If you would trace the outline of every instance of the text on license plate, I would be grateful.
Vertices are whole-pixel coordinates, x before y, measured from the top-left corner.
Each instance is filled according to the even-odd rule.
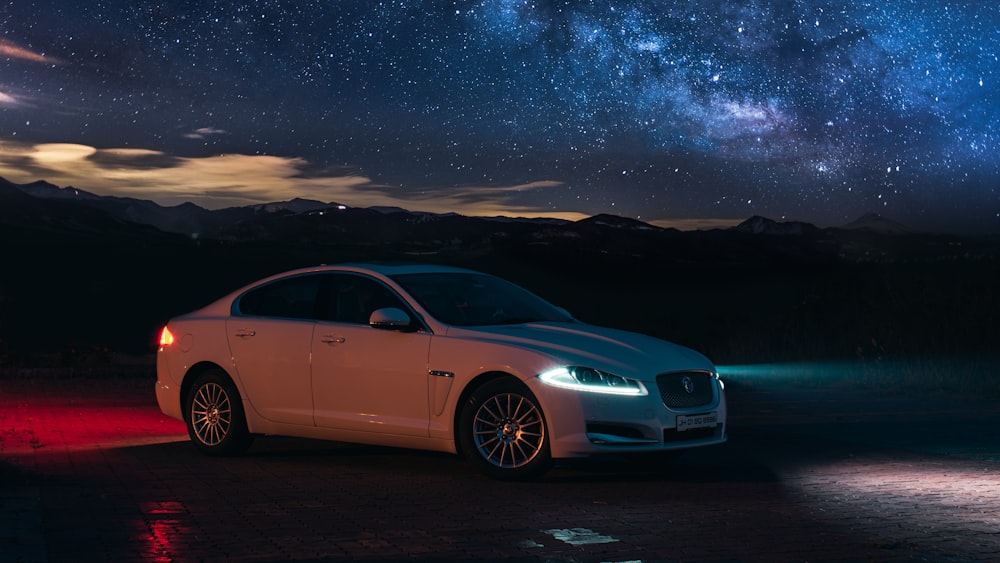
[[[713,427],[717,426],[717,412],[686,416],[682,415],[676,417],[676,430],[679,432],[693,429]]]

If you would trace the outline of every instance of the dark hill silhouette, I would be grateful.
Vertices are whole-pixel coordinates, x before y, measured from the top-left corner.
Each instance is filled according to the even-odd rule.
[[[471,217],[453,213],[413,212],[394,207],[355,208],[338,203],[301,199],[209,211],[191,203],[168,207],[140,199],[100,196],[72,187],[61,188],[43,181],[19,185],[0,178],[0,195],[3,199],[2,219],[9,229],[88,232],[97,237],[140,233],[148,238],[156,235],[151,229],[195,239],[233,244],[261,243],[373,248],[412,254],[462,250],[485,253],[497,248],[536,255],[555,254],[557,259],[587,260],[596,255],[613,256],[626,261],[654,260],[659,264],[694,263],[735,263],[747,265],[814,264],[841,260],[878,261],[975,257],[991,253],[996,241],[974,241],[952,236],[911,233],[906,227],[874,213],[866,215],[840,228],[821,228],[805,222],[778,222],[757,215],[730,229],[685,232],[662,228],[635,219],[603,214],[576,221],[503,217]]]
[[[51,198],[35,197],[0,178],[0,222],[7,230],[18,233],[15,238],[23,242],[25,236],[37,238],[60,233],[69,233],[75,236],[104,239],[159,232],[149,225],[128,220],[110,210],[82,203],[87,196],[82,194],[78,200],[56,196]],[[55,187],[43,182],[36,182],[30,186],[42,193]],[[63,192],[51,192],[58,195]]]
[[[814,225],[808,223],[795,221],[789,222],[778,222],[759,216],[754,216],[733,228],[737,231],[750,234],[760,234],[786,236],[799,236],[807,234],[814,234],[820,229]]]
[[[877,213],[869,213],[843,226],[842,229],[851,230],[864,230],[882,234],[908,234],[912,232],[909,228],[899,223],[885,217]]]
[[[528,287],[587,321],[646,332],[695,347],[719,361],[770,361],[851,355],[888,348],[911,349],[995,349],[1000,258],[1000,241],[890,231],[862,227],[883,222],[871,217],[846,230],[754,217],[734,228],[683,232],[613,215],[600,215],[576,221],[422,213],[387,207],[358,208],[303,199],[210,211],[190,203],[171,207],[132,198],[107,197],[41,182],[19,185],[0,179],[0,249],[4,275],[0,277],[0,365],[34,361],[37,353],[57,354],[66,365],[80,365],[80,351],[95,348],[149,354],[159,325],[172,316],[197,308],[248,282],[287,269],[341,261],[398,260],[446,263],[495,273]],[[939,327],[939,343],[926,343],[926,335]]]

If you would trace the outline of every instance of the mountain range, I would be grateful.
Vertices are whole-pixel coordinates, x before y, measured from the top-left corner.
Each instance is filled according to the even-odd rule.
[[[996,256],[996,241],[912,232],[905,226],[877,214],[868,214],[838,228],[824,228],[798,221],[780,222],[756,215],[732,228],[697,231],[677,231],[628,218],[603,214],[576,221],[556,219],[463,216],[455,213],[436,214],[391,207],[351,207],[343,204],[302,199],[212,210],[190,203],[168,207],[143,199],[98,195],[72,187],[61,187],[42,181],[19,185],[0,177],[0,225],[19,236],[69,236],[100,239],[128,237],[158,237],[213,241],[233,244],[270,241],[288,244],[341,245],[380,247],[395,246],[410,254],[497,246],[537,251],[541,246],[578,256],[583,252],[676,262],[747,262],[851,260],[901,260]]]

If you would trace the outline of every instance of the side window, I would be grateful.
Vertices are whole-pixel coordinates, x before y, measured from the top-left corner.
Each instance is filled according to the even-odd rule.
[[[374,279],[357,275],[344,274],[332,276],[330,294],[324,318],[332,321],[357,324],[368,324],[371,313],[379,308],[394,307],[406,310],[402,302],[396,294]]]
[[[278,281],[256,289],[244,295],[238,302],[239,314],[247,315],[303,319],[315,319],[317,298],[320,282],[320,277],[316,275],[306,275]]]

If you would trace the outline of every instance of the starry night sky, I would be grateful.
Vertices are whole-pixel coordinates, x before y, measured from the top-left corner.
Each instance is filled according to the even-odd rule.
[[[304,197],[358,206],[393,205],[413,210],[489,215],[576,217],[608,213],[684,228],[734,224],[753,215],[836,227],[873,211],[916,229],[1000,233],[1000,6],[983,0],[813,0],[557,1],[553,0],[233,1],[14,1],[0,6],[0,176],[21,183],[42,179],[103,194],[137,196],[171,206],[188,200],[212,208]]]

